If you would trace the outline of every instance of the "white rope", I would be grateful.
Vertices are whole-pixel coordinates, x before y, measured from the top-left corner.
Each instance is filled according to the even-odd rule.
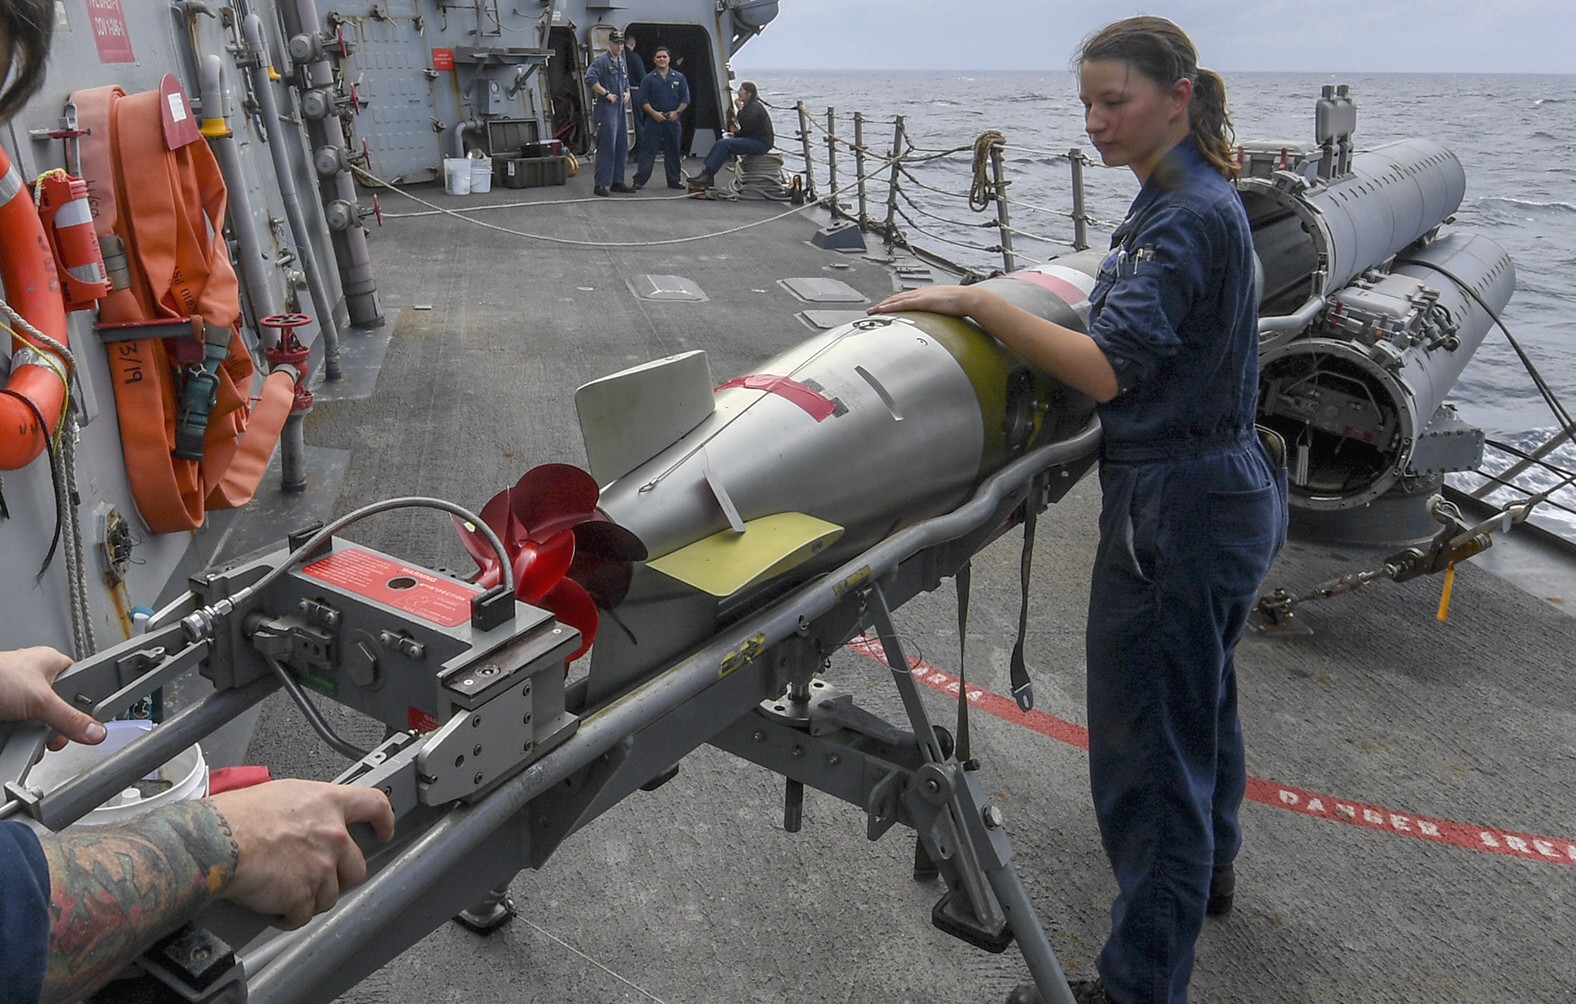
[[[526,918],[520,918],[525,923],[540,934],[576,955],[629,987],[636,992],[658,1004],[665,1004],[661,999],[589,955]]]
[[[762,226],[817,207],[808,204],[763,219],[728,229],[690,236],[663,240],[620,242],[574,240],[517,230],[469,218],[465,213],[530,206],[565,205],[598,201],[593,198],[500,204],[463,210],[455,210],[436,205],[356,167],[354,172],[366,182],[394,192],[421,205],[429,207],[430,212],[407,214],[395,218],[408,218],[441,214],[447,215],[482,228],[510,235],[564,246],[591,249],[645,248],[683,244],[726,236]],[[657,202],[689,198],[689,194],[669,197],[657,197]],[[621,202],[638,201],[624,198]]]

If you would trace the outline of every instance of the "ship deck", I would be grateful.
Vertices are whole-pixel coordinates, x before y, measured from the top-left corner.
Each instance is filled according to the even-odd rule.
[[[1517,588],[1473,562],[1458,569],[1448,619],[1437,621],[1438,577],[1386,584],[1302,608],[1307,637],[1247,636],[1236,657],[1251,781],[1234,914],[1207,923],[1199,943],[1193,998],[1204,1002],[1564,1002],[1576,984],[1575,620],[1561,607],[1576,597]],[[786,278],[839,278],[872,302],[896,288],[897,276],[879,257],[826,251],[808,242],[825,217],[773,202],[689,201],[659,186],[637,196],[591,197],[588,170],[565,186],[452,197],[431,185],[412,190],[438,206],[486,213],[391,218],[370,237],[388,328],[344,336],[349,380],[322,387],[306,432],[317,482],[300,505],[344,511],[392,495],[433,495],[475,507],[538,462],[584,462],[573,407],[574,388],[592,378],[671,353],[703,347],[720,381],[809,335],[803,310],[863,308],[864,303],[805,304],[780,283]],[[632,797],[568,841],[542,870],[520,874],[510,889],[520,916],[487,938],[450,923],[341,998],[347,1002],[512,1000],[542,1002],[996,1002],[1028,974],[1016,950],[993,956],[933,929],[928,914],[942,889],[910,878],[912,842],[901,829],[869,843],[859,809],[807,791],[802,832],[783,832],[781,778],[703,746],[664,787]],[[971,731],[985,786],[1005,812],[1019,870],[1065,970],[1088,975],[1106,930],[1112,886],[1089,801],[1083,735],[1085,589],[1093,554],[1098,496],[1089,477],[1039,520],[1028,644],[1038,707],[1025,716],[1005,696],[1019,601],[1016,531],[975,558],[967,669],[977,700]],[[266,704],[250,756],[282,775],[333,777],[343,766],[279,694]],[[957,622],[950,584],[895,611],[898,630],[941,688],[957,670]],[[468,568],[444,518],[386,515],[353,530],[352,538],[420,563]],[[1292,538],[1267,583],[1293,591],[1378,564],[1384,552]],[[887,670],[849,650],[832,661],[827,677],[875,712],[901,713]],[[707,295],[698,303],[639,299],[631,286],[646,274],[687,276]],[[940,689],[923,687],[934,720],[950,723],[956,702]],[[385,212],[417,208],[385,193]],[[583,243],[550,243],[506,230]]]

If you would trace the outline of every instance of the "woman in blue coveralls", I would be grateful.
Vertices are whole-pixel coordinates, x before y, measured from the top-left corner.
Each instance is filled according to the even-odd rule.
[[[1254,256],[1248,222],[1232,180],[1237,174],[1223,81],[1199,65],[1191,42],[1177,25],[1158,17],[1135,17],[1109,24],[1085,40],[1078,62],[1087,133],[1106,165],[1130,167],[1142,185],[1090,295],[1088,335],[1044,320],[975,287],[939,287],[902,292],[871,308],[873,313],[923,310],[968,317],[1039,368],[1096,398],[1103,427],[1100,538],[1091,585],[1086,642],[1091,789],[1102,840],[1118,884],[1110,935],[1097,961],[1099,979],[1074,985],[1077,1000],[1184,1004],[1203,918],[1229,910],[1246,777],[1232,657],[1255,595],[1286,534],[1285,474],[1254,433],[1258,347]]]

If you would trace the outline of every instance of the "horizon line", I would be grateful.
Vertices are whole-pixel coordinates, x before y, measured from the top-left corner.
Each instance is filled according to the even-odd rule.
[[[1211,67],[1222,74],[1331,75],[1356,74],[1367,76],[1527,76],[1576,77],[1576,72],[1567,72],[1539,70],[1390,70],[1338,69],[1239,69]],[[979,68],[931,66],[924,67],[826,66],[791,66],[751,65],[749,71],[809,73],[813,72],[874,73],[908,72],[933,74],[937,72],[954,73],[991,74],[1023,73],[1072,74],[1071,68],[1055,69],[1047,67]],[[734,66],[737,73],[746,72],[743,66]]]

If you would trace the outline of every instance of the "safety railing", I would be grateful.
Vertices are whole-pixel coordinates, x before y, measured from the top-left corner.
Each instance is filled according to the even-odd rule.
[[[858,112],[843,118],[830,106],[819,119],[800,101],[796,106],[806,196],[825,205],[835,220],[846,219],[883,238],[888,248],[911,248],[910,233],[924,237],[926,252],[936,256],[937,244],[962,252],[959,265],[970,272],[984,266],[1015,270],[1024,251],[1042,250],[1041,258],[1090,247],[1090,228],[1110,231],[1117,223],[1092,216],[1084,187],[1087,167],[1104,167],[1080,150],[1053,151],[1011,146],[1002,132],[984,131],[969,146],[930,148],[917,145],[902,115],[877,120]],[[1023,167],[1066,161],[1070,204],[1065,210],[1008,195]],[[987,232],[994,243],[975,235]],[[1041,171],[1033,180],[1049,181]],[[852,158],[852,177],[846,164]],[[975,217],[960,215],[964,208]]]
[[[977,275],[997,268],[1014,272],[1026,251],[1043,250],[1040,260],[1091,246],[1091,230],[1113,231],[1118,223],[1097,217],[1096,210],[1122,214],[1134,191],[1129,171],[1108,168],[1079,149],[1056,151],[1013,146],[1001,132],[983,131],[969,146],[922,148],[908,132],[905,116],[877,119],[856,112],[844,119],[831,106],[818,118],[800,101],[796,105],[805,195],[828,209],[834,220],[846,219],[883,238],[889,255],[895,247],[947,265],[957,272]],[[1472,501],[1508,506],[1513,501],[1534,502],[1560,514],[1562,544],[1576,550],[1576,533],[1568,529],[1576,514],[1570,486],[1576,477],[1571,460],[1576,423],[1556,408],[1559,425],[1545,441],[1519,445],[1489,440],[1490,451],[1477,471],[1452,475],[1450,485]],[[1065,161],[1068,173],[1068,209],[1053,208],[1009,192],[1019,181],[1036,191],[1056,191],[1061,183],[1047,167]],[[1091,167],[1122,176],[1086,188],[1086,177]],[[958,204],[965,205],[974,218],[957,215]],[[986,243],[974,235],[988,231],[995,243]],[[938,250],[939,245],[957,250],[957,256]]]

